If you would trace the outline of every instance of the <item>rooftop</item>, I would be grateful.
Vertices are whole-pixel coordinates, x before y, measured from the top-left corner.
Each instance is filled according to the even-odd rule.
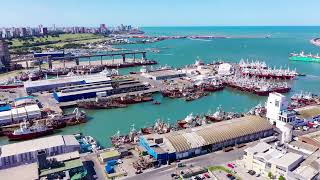
[[[261,142],[256,145],[252,147],[247,148],[243,151],[247,151],[245,152],[253,154],[260,153],[264,152],[270,149],[271,147],[272,146],[264,142]]]
[[[110,150],[112,151],[108,151],[102,152],[99,156],[104,159],[105,159],[113,157],[120,156],[120,153],[116,150]]]
[[[154,71],[146,73],[147,75],[152,76],[158,77],[161,76],[176,75],[181,74],[185,74],[185,73],[175,70],[168,69],[166,70]]]
[[[84,81],[87,83],[97,82],[102,81],[111,80],[111,78],[100,74],[96,74],[92,75],[74,76],[58,78],[41,80],[35,81],[28,81],[24,82],[24,86],[25,88],[39,86],[43,86],[55,84],[62,84],[67,83]]]
[[[297,138],[302,141],[306,141],[307,143],[311,143],[311,144],[320,148],[320,131],[314,131],[316,132],[309,133],[299,137]]]
[[[158,136],[163,137],[163,143],[158,145],[163,149],[168,152],[182,152],[193,148],[197,148],[203,146],[217,143],[225,141],[225,140],[237,138],[248,134],[252,134],[260,131],[269,130],[273,128],[266,120],[260,117],[256,116],[247,116],[239,118],[215,123],[209,125],[192,128],[173,132],[162,135],[152,135],[144,136],[146,140],[152,136]]]
[[[0,157],[5,157],[13,155],[20,154],[27,152],[31,152],[35,151],[52,147],[54,147],[66,145],[75,145],[79,144],[72,135],[54,135],[56,136],[51,136],[37,139],[31,140],[15,143],[4,145],[0,147],[1,151]]]
[[[17,179],[22,180],[34,180],[39,179],[38,171],[38,167],[37,163],[33,163],[29,164],[26,164],[18,166],[0,170],[0,175],[1,179],[6,180],[12,179],[13,180]]]
[[[320,115],[320,105],[316,105],[314,106],[309,106],[297,109],[296,110],[298,113],[299,114],[298,117],[304,119],[310,119]]]
[[[64,165],[61,167],[49,169],[44,169],[40,170],[40,177],[49,175],[50,174],[54,173],[68,170],[79,167],[82,167],[83,165],[82,161],[79,159],[73,159],[75,160],[64,161]]]
[[[279,158],[275,158],[271,160],[271,163],[275,164],[279,166],[287,168],[288,167],[294,163],[298,161],[302,160],[303,156],[295,153],[290,152],[285,154]]]

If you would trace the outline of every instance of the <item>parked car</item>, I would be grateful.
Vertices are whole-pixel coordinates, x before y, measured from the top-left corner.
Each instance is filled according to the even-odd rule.
[[[254,174],[255,176],[256,172],[252,170],[249,170],[248,173],[253,176]]]
[[[177,167],[181,167],[179,168],[184,167],[187,166],[183,163],[179,163],[178,162]]]
[[[234,165],[230,163],[229,163],[226,165],[230,168],[234,168]]]

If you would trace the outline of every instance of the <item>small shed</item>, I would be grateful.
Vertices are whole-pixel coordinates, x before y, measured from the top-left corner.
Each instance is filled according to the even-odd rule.
[[[106,151],[99,154],[98,157],[100,162],[103,163],[107,162],[107,161],[120,159],[120,155],[122,155],[116,150],[109,150],[111,151]]]

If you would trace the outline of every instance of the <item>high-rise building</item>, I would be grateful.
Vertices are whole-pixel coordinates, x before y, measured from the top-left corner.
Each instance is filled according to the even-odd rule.
[[[3,69],[1,70],[6,69],[10,67],[10,61],[11,63],[10,56],[7,42],[5,41],[1,38],[0,39],[0,68]]]
[[[28,36],[27,35],[27,29],[25,27],[21,27],[23,28],[20,28],[20,32],[18,33],[20,33],[20,37]]]
[[[47,27],[43,27],[42,30],[42,35],[47,35],[48,33],[48,28]]]

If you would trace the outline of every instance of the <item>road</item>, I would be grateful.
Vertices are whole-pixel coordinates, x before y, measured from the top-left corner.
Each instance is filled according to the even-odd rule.
[[[214,165],[223,164],[227,162],[234,161],[241,158],[242,157],[244,153],[243,149],[247,147],[244,147],[240,149],[235,149],[232,151],[228,152],[224,152],[220,151],[200,156],[185,160],[181,161],[187,164],[191,164],[195,166],[199,166],[206,167],[212,165]],[[176,170],[176,166],[177,165],[173,164],[172,165],[163,167],[146,172],[142,174],[131,177],[125,178],[128,180],[145,180],[149,179],[156,180],[162,180],[171,179],[171,174],[175,172]]]

